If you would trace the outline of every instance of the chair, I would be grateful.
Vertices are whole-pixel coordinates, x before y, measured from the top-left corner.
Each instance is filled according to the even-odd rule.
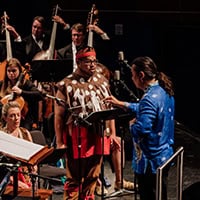
[[[51,159],[51,155],[42,161],[38,166],[38,175],[40,175],[40,177],[39,179],[44,177],[44,182],[43,187],[46,189],[52,188],[52,183],[58,182],[56,183],[58,184],[62,184],[61,177],[65,176],[66,174],[66,169],[64,168],[60,168],[56,166],[56,162],[64,155],[62,151],[58,157],[58,154],[60,151],[58,152],[53,152],[54,156],[56,155],[57,157],[52,157],[52,159]],[[39,144],[44,146],[47,145],[46,139],[43,133],[39,130],[34,130],[30,132],[34,143]],[[40,189],[40,181],[38,181],[38,186]]]

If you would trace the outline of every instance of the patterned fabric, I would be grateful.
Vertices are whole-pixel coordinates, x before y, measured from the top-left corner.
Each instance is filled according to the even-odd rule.
[[[151,167],[153,173],[156,173],[156,169],[161,165],[167,161],[173,154],[174,134],[174,98],[169,96],[159,85],[157,82],[156,84],[149,86],[139,103],[129,103],[128,108],[135,112],[136,112],[136,121],[130,128],[134,141],[133,164],[133,168],[136,173],[143,174],[145,173],[148,163],[150,163]]]
[[[108,80],[101,74],[101,70],[99,67],[99,72],[97,72],[91,77],[87,80],[74,73],[63,80],[63,81],[59,82],[58,87],[63,93],[63,94],[67,94],[66,98],[68,106],[68,108],[73,109],[73,111],[79,115],[79,117],[84,117],[88,116],[91,112],[100,111],[107,109],[109,109],[109,107],[101,101],[105,98],[110,95],[109,84]]]
[[[84,123],[77,127],[73,122],[77,119],[82,119],[86,117],[93,112],[102,111],[111,108],[106,104],[104,104],[102,100],[106,97],[110,95],[109,84],[108,80],[102,75],[102,69],[98,67],[96,72],[87,80],[75,73],[67,77],[61,81],[57,84],[58,88],[62,93],[66,95],[65,97],[67,104],[69,112],[67,114],[66,124],[67,124],[66,137],[68,135],[72,136],[72,144],[74,157],[78,159],[78,148],[79,140],[78,142],[79,130],[81,135],[81,157],[88,157],[95,154],[102,154],[101,147],[102,138],[101,127],[100,129],[101,124],[95,121],[91,127],[87,128]],[[109,142],[110,138],[105,137],[104,141],[106,145]],[[109,150],[107,147],[105,154],[109,154]]]

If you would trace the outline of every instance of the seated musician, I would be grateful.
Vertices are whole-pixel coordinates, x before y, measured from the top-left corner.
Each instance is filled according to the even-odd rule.
[[[15,100],[20,104],[21,108],[22,115],[21,118],[21,125],[29,130],[32,130],[34,124],[37,124],[38,120],[38,102],[43,99],[42,94],[35,86],[31,80],[29,79],[29,75],[28,70],[23,67],[18,59],[14,58],[11,58],[6,64],[5,71],[6,71],[4,79],[0,82],[0,101],[2,105],[6,103],[11,100]]]
[[[32,138],[30,133],[27,129],[20,126],[21,118],[21,109],[19,103],[15,101],[9,101],[9,102],[3,105],[2,110],[2,118],[1,118],[3,122],[2,124],[4,124],[1,128],[1,130],[15,137],[21,138],[29,141],[32,142]],[[24,189],[30,188],[31,189],[32,184],[30,176],[27,174],[32,173],[37,173],[37,166],[30,167],[29,170],[27,166],[20,166],[18,169],[19,173],[18,174],[18,187]],[[13,176],[11,176],[9,186],[12,186],[13,184]]]

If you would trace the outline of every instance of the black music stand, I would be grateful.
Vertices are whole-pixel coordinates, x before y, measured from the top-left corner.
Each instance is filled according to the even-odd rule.
[[[105,110],[101,111],[93,112],[91,113],[86,117],[83,119],[91,123],[98,122],[98,121],[107,120],[114,119],[118,118],[119,115],[121,115],[121,109],[114,108],[114,109]]]
[[[13,197],[16,197],[18,192],[18,176],[16,172],[16,170],[18,167],[20,162],[13,161],[9,158],[6,156],[2,154],[3,155],[0,155],[0,188],[0,199],[3,194],[6,187],[9,183],[10,181],[10,176],[13,176]]]
[[[106,120],[117,119],[126,119],[128,122],[131,118],[132,120],[135,116],[135,114],[126,110],[118,108],[113,108],[115,109],[101,111],[97,112],[94,112],[87,116],[84,120],[88,122],[88,123],[97,122],[101,122],[102,124],[102,136],[104,129],[103,124],[102,122]],[[121,151],[121,177],[122,181],[121,188],[119,191],[114,192],[107,196],[105,196],[105,200],[107,198],[110,198],[118,196],[133,194],[135,192],[133,191],[125,190],[123,187],[123,151]],[[121,141],[121,149],[125,148],[124,147],[123,144],[123,140],[124,136],[122,134]],[[104,177],[104,161],[102,164],[102,177]],[[103,156],[104,150],[104,144],[102,141],[102,154]],[[104,188],[102,183],[102,197],[103,199]],[[101,140],[103,141],[105,140]]]
[[[40,198],[41,197],[37,194],[35,194],[35,187],[36,179],[38,178],[51,181],[59,182],[61,181],[55,178],[52,178],[36,174],[25,172],[20,172],[16,169],[13,170],[13,171],[15,174],[20,173],[27,175],[29,175],[31,179],[32,185],[32,195],[31,199],[34,200],[39,200]],[[0,194],[0,200],[1,198],[1,194],[3,194],[3,200],[5,196],[5,199],[20,199],[18,200],[26,199],[30,199],[30,197],[26,196],[22,197],[20,196],[19,198],[17,197],[18,195],[18,189],[16,194],[14,190],[13,191],[13,196],[12,193],[4,195],[3,193],[4,191],[1,193]]]
[[[121,181],[121,186],[120,190],[115,191],[105,197],[105,199],[109,198],[113,198],[122,196],[127,195],[137,194],[134,189],[134,191],[124,189],[123,182],[124,175],[123,174],[123,165],[124,155],[122,150],[121,152],[121,177],[122,183]],[[128,123],[129,125],[129,121],[136,117],[136,114],[130,111],[124,110],[122,110],[122,111],[116,119],[120,121],[120,123],[124,125],[124,124]],[[121,138],[121,149],[124,149],[124,145],[125,131],[124,131],[122,126],[120,126]],[[134,185],[136,183],[135,179],[134,181]]]
[[[10,166],[11,167],[6,167],[6,164],[10,165],[9,164],[11,163],[6,163],[5,162],[5,166],[1,167],[0,166],[1,174],[4,174],[2,178],[1,180],[0,178],[0,200],[5,190],[7,185],[9,184],[10,180],[10,176],[14,175],[13,176],[14,180],[13,187],[14,188],[13,191],[13,197],[16,197],[17,196],[18,188],[18,178],[17,173],[13,172],[15,171],[17,166],[15,166],[14,163],[12,167]],[[4,163],[0,163],[0,164],[4,164]]]
[[[3,193],[5,188],[9,182],[11,174],[12,175],[13,175],[14,182],[13,183],[13,198],[17,196],[18,192],[18,173],[26,174],[30,176],[32,184],[32,199],[35,200],[36,200],[40,197],[35,196],[35,191],[36,179],[37,177],[45,179],[54,180],[58,181],[55,179],[46,177],[36,174],[18,171],[18,166],[19,168],[22,164],[27,164],[28,169],[30,170],[32,165],[32,164],[24,162],[18,161],[18,157],[12,157],[10,158],[9,159],[9,163],[3,163],[4,166],[8,165],[7,170],[8,168],[8,171],[6,175],[0,183],[0,190],[1,188],[0,196],[0,198]],[[46,157],[43,157],[42,160],[39,161],[34,164],[38,164],[52,153],[51,151],[50,154],[46,154]],[[4,160],[7,157],[3,157]]]
[[[125,118],[126,116],[127,120],[129,117],[129,119],[134,118],[132,117],[136,115],[134,114],[129,112],[123,109],[118,108],[114,108],[112,109],[106,110],[94,112],[90,113],[90,114],[82,120],[86,121],[89,124],[93,124],[91,123],[102,121],[114,119]]]
[[[90,113],[84,120],[91,124],[95,122],[99,122],[101,126],[101,131],[103,137],[104,131],[104,121],[114,119],[116,119],[125,114],[125,111],[121,109],[115,108],[114,109],[106,110],[95,112]],[[103,178],[104,176],[104,160],[103,158],[101,174]],[[104,141],[102,138],[102,157],[104,154]],[[102,199],[104,198],[103,193],[104,195],[104,190],[103,183],[102,184]]]
[[[62,60],[34,60],[31,62],[31,66],[32,80],[36,80],[40,82],[57,82],[61,80],[65,77],[73,72],[73,60],[68,59],[64,59]]]

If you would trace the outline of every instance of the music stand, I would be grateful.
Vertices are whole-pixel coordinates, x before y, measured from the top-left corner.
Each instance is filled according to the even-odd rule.
[[[105,197],[105,199],[110,198],[119,197],[125,195],[130,195],[135,193],[136,194],[135,190],[133,191],[124,189],[123,182],[123,177],[124,179],[123,172],[123,164],[124,156],[123,152],[124,146],[124,142],[125,132],[121,126],[120,125],[121,139],[121,150],[122,148],[121,155],[121,177],[122,183],[121,181],[121,186],[120,190],[115,191]],[[119,116],[118,119],[119,119],[121,124],[124,124],[129,123],[130,120],[134,118],[135,118],[136,114],[132,112],[128,112],[124,110]],[[134,181],[134,185],[136,183],[135,179]]]
[[[37,152],[42,152],[41,150],[45,151],[45,155],[38,154],[34,154],[34,162],[29,163],[28,161],[21,160],[17,157],[12,156],[8,159],[11,159],[9,160],[14,162],[17,164],[9,163],[5,163],[9,166],[7,167],[12,166],[12,170],[10,169],[2,181],[0,185],[0,188],[3,189],[1,187],[6,186],[7,182],[8,182],[11,175],[13,175],[14,180],[13,187],[13,197],[17,196],[18,190],[18,173],[29,174],[31,179],[32,185],[32,199],[34,200],[35,198],[35,189],[36,177],[39,177],[39,175],[25,172],[18,171],[18,167],[22,165],[23,162],[23,165],[27,165],[27,166],[29,170],[31,169],[30,167],[36,164],[39,164],[41,161],[52,153],[52,148],[48,148],[46,151],[47,148],[44,148]],[[4,191],[2,189],[2,192],[1,193]],[[18,162],[16,161],[17,159],[18,161]]]
[[[104,126],[103,122],[107,120],[115,119],[120,117],[125,111],[121,109],[117,108],[112,108],[114,109],[99,111],[90,113],[85,119],[84,117],[84,121],[87,121],[89,123],[100,122],[101,125],[102,137],[104,136]],[[102,177],[104,177],[104,158],[102,162],[102,166],[101,173]],[[102,139],[102,157],[104,154],[104,139]],[[102,184],[102,194],[101,196],[103,200],[104,189],[103,184],[103,183]]]
[[[3,167],[0,167],[1,173],[1,175],[3,175],[2,179],[0,179],[0,200],[6,188],[10,181],[10,177],[13,173],[13,169],[9,167],[6,167],[6,169],[3,165]],[[18,185],[15,185],[16,184],[18,183],[18,177],[14,176],[14,182],[14,186],[17,186],[17,187],[13,187],[14,189],[13,195],[14,197],[18,195],[17,194],[18,190]],[[16,179],[17,177],[17,181]]]
[[[26,199],[30,199],[30,196],[32,200],[34,200],[45,199],[41,196],[46,195],[52,195],[52,191],[51,193],[49,189],[43,189],[37,188],[38,191],[35,190],[34,185],[37,178],[40,178],[46,180],[57,181],[61,181],[55,178],[52,178],[31,173],[27,172],[18,171],[18,169],[14,169],[16,170],[13,170],[16,174],[19,173],[23,174],[28,175],[31,177],[32,184],[32,188],[31,191],[28,187],[28,189],[24,189],[20,188],[19,189],[15,195],[14,190],[13,188],[13,191],[10,187],[7,191],[6,189],[5,192],[2,197],[4,198],[2,199],[20,199],[18,200]],[[1,200],[1,195],[0,198]]]
[[[95,122],[102,121],[103,119],[103,121],[107,120],[116,119],[127,117],[131,119],[131,117],[132,119],[134,115],[135,117],[135,114],[128,112],[123,109],[118,108],[114,108],[112,109],[106,110],[94,112],[90,113],[88,116],[83,119],[85,121],[89,123],[87,124],[91,124]]]
[[[123,109],[119,108],[115,108],[110,110],[105,110],[97,112],[94,112],[90,114],[83,120],[88,121],[88,123],[97,122],[102,122],[106,120],[117,119],[121,119],[121,118],[129,120],[134,118],[135,116],[135,114],[131,112],[129,112]],[[121,151],[121,177],[122,181],[121,188],[119,191],[114,192],[104,198],[111,198],[117,196],[122,196],[123,193],[126,192],[126,195],[135,193],[133,192],[135,191],[128,191],[123,188],[123,151]],[[102,155],[104,155],[104,140],[102,140]],[[104,161],[102,164],[102,177],[104,177]],[[125,148],[124,147],[123,144],[123,137],[125,136],[122,136],[121,143],[121,149]],[[104,188],[102,183],[102,197],[103,199]],[[103,125],[102,123],[102,137],[103,135]]]
[[[99,121],[106,120],[114,119],[116,118],[116,114],[119,114],[118,111],[119,113],[118,109],[111,109],[107,110],[104,110],[90,113],[87,117],[86,117],[83,119],[91,123]]]
[[[73,60],[68,59],[65,59],[61,60],[33,60],[31,63],[31,67],[32,79],[41,82],[57,82],[61,80],[65,77],[73,72]]]

